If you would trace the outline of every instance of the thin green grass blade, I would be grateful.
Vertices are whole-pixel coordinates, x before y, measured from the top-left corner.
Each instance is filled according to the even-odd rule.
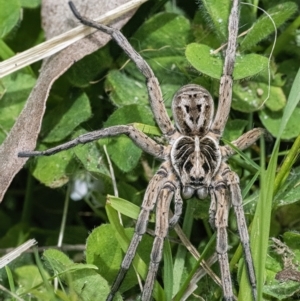
[[[140,211],[140,207],[126,200],[115,196],[109,195],[108,194],[107,198],[112,208],[113,208],[122,214],[133,219],[137,220]],[[155,221],[154,216],[154,214],[151,214],[149,220],[150,222],[154,222]]]
[[[43,280],[43,284],[47,290],[48,294],[49,292],[49,298],[50,296],[52,301],[53,300],[54,301],[58,299],[55,296],[53,288],[50,284],[47,278],[47,276],[43,267],[43,265],[40,259],[37,248],[35,248],[34,252],[34,256],[36,263],[36,264],[38,268],[40,273]]]
[[[15,292],[15,286],[13,277],[10,267],[9,269],[9,265],[8,267],[6,264],[5,269],[7,276],[9,284],[10,290],[11,292]],[[15,298],[12,298],[12,301],[15,301]]]
[[[166,301],[170,301],[172,300],[173,286],[173,264],[172,253],[170,243],[168,239],[166,239],[164,245],[164,262],[163,273],[164,285],[164,289],[166,297]]]
[[[228,145],[238,154],[251,166],[256,170],[260,170],[260,166],[257,164],[246,155],[240,150],[229,141],[225,139],[222,139],[223,142]]]
[[[254,183],[256,181],[260,174],[260,170],[259,169],[256,173],[248,183],[244,189],[243,189],[242,193],[242,197],[243,199],[246,198],[247,195]]]
[[[280,138],[286,126],[288,121],[300,99],[300,68],[293,83],[293,85],[283,115],[275,144],[268,166],[266,171],[264,166],[265,162],[265,156],[264,149],[262,146],[261,160],[262,158],[261,177],[261,187],[259,200],[253,221],[251,236],[251,246],[256,273],[257,281],[258,300],[262,300],[263,287],[265,275],[265,265],[267,253],[270,228],[270,224],[272,209],[272,204],[275,188],[275,176],[277,165]],[[246,271],[244,269],[240,285],[239,300],[246,301],[252,301],[251,292],[246,275]]]

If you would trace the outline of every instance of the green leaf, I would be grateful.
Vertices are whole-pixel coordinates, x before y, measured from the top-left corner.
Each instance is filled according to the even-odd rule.
[[[235,120],[230,120],[227,122],[223,136],[224,139],[231,141],[235,140],[242,135],[248,123],[248,121],[239,119],[233,119]]]
[[[20,267],[19,267],[14,270],[14,275],[19,288],[17,290],[17,294],[19,295],[30,292],[30,294],[39,300],[44,300],[46,301],[51,300],[51,294],[49,294],[47,290],[44,286],[40,285],[43,284],[43,280],[41,276],[40,272],[37,266],[31,265],[24,265]],[[49,277],[47,273],[45,272],[47,277]],[[39,287],[36,290],[35,287]]]
[[[73,262],[67,255],[60,251],[55,249],[49,249],[43,252],[43,258],[46,262],[46,266],[47,264],[49,268],[50,267],[57,273],[63,273],[67,267],[73,264]]]
[[[110,126],[117,125],[124,125],[134,123],[143,123],[151,126],[155,125],[152,112],[151,111],[149,107],[150,106],[140,105],[129,105],[118,109],[114,112],[112,113],[108,119],[104,124],[105,128]]]
[[[65,99],[61,102],[46,115],[44,119],[42,128],[41,135],[44,136],[43,143],[51,143],[60,141],[71,134],[76,127],[83,122],[89,119],[92,115],[91,109],[88,97],[84,93],[79,95],[73,95],[72,97]]]
[[[94,266],[90,264],[86,265],[82,264],[75,264],[63,253],[57,250],[51,250],[44,251],[44,258],[46,262],[54,271],[56,273],[58,272],[63,281],[67,283],[71,290],[75,291],[80,297],[84,301],[92,300],[99,301],[103,301],[108,294],[110,289],[108,285],[106,280],[102,277],[94,270]],[[118,295],[116,300],[122,300]]]
[[[190,24],[188,19],[180,15],[172,13],[162,13],[154,16],[148,20],[136,31],[134,35],[130,41],[133,46],[138,51],[146,49],[147,50],[153,50],[146,53],[147,58],[162,56],[156,52],[159,48],[164,47],[162,50],[169,54],[170,53],[177,54],[179,49],[185,46],[189,37],[190,31]]]
[[[108,69],[112,62],[112,58],[109,52],[109,47],[104,47],[99,50],[87,56],[86,56],[75,64],[66,72],[66,76],[67,76],[71,84],[77,87],[83,88],[89,86],[91,81],[95,79],[95,77],[103,72]]]
[[[228,32],[228,18],[230,11],[231,5],[231,1],[226,0],[216,1],[208,0],[204,0],[206,1],[201,2],[205,8],[209,15],[212,21],[215,30],[222,41],[226,41],[227,40]]]
[[[272,112],[267,109],[263,110],[259,112],[259,117],[261,121],[264,126],[273,136],[278,137],[280,128],[280,119],[281,121],[283,117],[283,113],[282,111],[278,112]],[[297,137],[300,133],[299,121],[300,117],[300,108],[296,107],[293,111],[282,134],[282,139],[291,139]]]
[[[20,293],[38,285],[43,282],[42,278],[39,271],[38,267],[33,265],[24,265],[20,267],[19,267],[14,270],[14,273],[16,277],[16,280],[20,288],[19,293]]]
[[[123,172],[128,172],[134,168],[135,168],[139,161],[142,154],[142,153],[141,149],[134,144],[130,138],[126,137],[120,137],[118,138],[113,140],[107,145],[107,149],[111,159]]]
[[[285,107],[286,103],[286,98],[284,93],[281,87],[270,86],[270,95],[266,102],[265,103],[266,107],[270,109],[272,111],[279,111],[283,109]],[[261,96],[262,98],[268,95],[268,90],[269,86],[268,85],[263,83],[259,83],[258,85],[258,89],[260,89],[264,92],[263,93]]]
[[[216,79],[220,79],[222,72],[223,64],[223,60],[220,55],[214,55],[211,48],[208,45],[192,43],[187,45],[185,54],[187,59],[193,67],[204,74]],[[247,55],[241,55],[236,57],[235,67],[234,69],[233,76],[234,80],[242,79],[254,76],[263,71],[267,67],[268,63],[268,59],[260,55],[254,54],[249,54]]]
[[[254,46],[256,46],[259,42],[267,37],[275,31],[274,25],[268,16],[264,13],[257,21],[253,26],[251,30],[241,42],[241,50],[242,52],[249,49]],[[277,28],[289,19],[298,9],[296,3],[292,2],[284,2],[286,3],[281,3],[268,10],[269,14],[275,23]]]
[[[0,13],[0,21],[1,19],[0,26],[0,38],[4,37],[8,33],[16,26],[18,22],[21,15],[21,5],[19,0],[12,0],[8,1],[4,0],[0,0],[0,8],[1,6]]]
[[[86,259],[87,263],[95,265],[99,268],[98,272],[110,283],[113,283],[117,273],[119,271],[123,257],[124,256],[122,250],[118,244],[113,227],[108,224],[95,228],[89,236],[87,240]],[[133,270],[131,268],[126,277],[126,281],[122,285],[120,291],[122,292],[126,291],[131,288],[136,284],[136,277]]]
[[[78,166],[72,159],[73,157],[73,150],[65,150],[67,151],[60,152],[54,155],[47,157],[45,156],[36,158],[33,163],[32,170],[32,175],[41,182],[47,186],[54,188],[60,187],[69,181],[69,175],[72,175],[74,173]],[[43,150],[46,148],[42,146]]]
[[[17,72],[1,79],[0,84],[3,90],[2,95],[0,102],[0,143],[5,139],[7,134],[15,122],[23,107],[36,81],[37,80],[30,75],[21,72]]]
[[[102,146],[99,146],[98,142],[94,141],[86,144],[77,146],[73,149],[74,153],[76,156],[81,162],[84,167],[87,171],[105,175],[110,176],[110,173],[107,166],[106,161],[105,155],[102,150]],[[78,129],[72,136],[73,138],[77,137],[81,135],[86,133],[89,132],[83,129]]]
[[[119,107],[131,104],[148,104],[148,95],[147,90],[145,85],[138,81],[126,75],[121,72],[113,70],[108,73],[105,83],[105,90],[110,92],[110,98],[115,105]]]
[[[275,199],[274,206],[279,207],[287,205],[298,202],[300,198],[300,168],[298,167],[294,169],[293,169],[291,173],[289,175],[283,186],[280,189],[277,194]]]
[[[21,6],[24,8],[35,8],[41,5],[41,0],[20,0]]]
[[[233,92],[232,107],[236,110],[243,112],[248,113],[254,112],[261,108],[264,103],[270,110],[274,111],[278,111],[283,109],[286,103],[286,98],[282,88],[268,85],[264,83],[260,83],[252,81],[250,81],[242,85],[233,85]],[[268,93],[270,94],[267,100]]]
[[[127,172],[133,169],[137,164],[140,158],[142,151],[132,142],[130,138],[123,136],[113,139],[109,139],[110,143],[106,146],[111,159],[121,170]],[[153,116],[151,111],[149,107],[140,105],[129,105],[118,109],[112,114],[104,125],[104,127],[126,124],[137,122],[154,125]]]

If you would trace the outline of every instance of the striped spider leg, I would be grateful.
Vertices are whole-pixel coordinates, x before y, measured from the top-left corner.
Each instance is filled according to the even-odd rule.
[[[78,20],[85,25],[95,28],[111,36],[135,64],[146,79],[150,105],[155,119],[168,145],[161,145],[131,125],[114,126],[84,134],[75,139],[45,151],[23,151],[19,153],[19,157],[29,157],[53,154],[68,149],[77,145],[86,143],[106,137],[126,135],[140,148],[163,162],[149,183],[144,196],[139,216],[136,223],[134,234],[124,258],[119,272],[113,284],[110,292],[106,300],[111,301],[117,292],[135,256],[138,245],[146,231],[150,213],[155,210],[156,216],[154,241],[150,257],[150,263],[142,294],[142,301],[147,301],[151,299],[154,284],[162,256],[163,244],[169,229],[177,223],[181,215],[183,200],[195,196],[200,199],[211,196],[211,203],[209,213],[211,226],[217,231],[217,243],[216,247],[220,266],[224,297],[225,301],[233,301],[234,298],[228,260],[227,228],[229,209],[233,207],[236,217],[254,300],[257,300],[256,293],[256,282],[247,229],[243,208],[238,176],[226,165],[226,160],[236,152],[230,147],[219,145],[228,117],[231,105],[233,74],[236,50],[238,29],[239,11],[239,0],[232,0],[232,6],[228,26],[228,41],[219,92],[219,103],[215,116],[213,99],[208,91],[199,85],[191,84],[181,87],[174,97],[172,103],[172,108],[175,125],[171,122],[164,105],[162,94],[158,81],[148,64],[133,48],[128,41],[120,31],[85,18],[80,15],[73,3],[69,2],[71,9]],[[253,144],[262,135],[266,133],[264,129],[256,128],[244,134],[231,143],[240,150],[245,149]],[[170,219],[169,214],[170,204],[174,202],[174,216]]]

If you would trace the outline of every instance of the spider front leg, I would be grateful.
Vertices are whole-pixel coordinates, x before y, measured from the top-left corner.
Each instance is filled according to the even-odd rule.
[[[255,128],[245,133],[240,137],[237,140],[230,142],[240,150],[243,150],[254,144],[262,135],[266,135],[265,136],[267,140],[271,140],[272,138],[271,136],[265,129],[261,128]],[[223,160],[228,158],[233,155],[237,153],[236,152],[235,150],[230,147],[232,146],[226,145],[228,146],[224,146],[220,147],[222,155]]]
[[[135,50],[130,44],[124,35],[118,30],[86,18],[80,15],[72,1],[70,1],[69,5],[75,17],[83,24],[97,29],[111,36],[115,41],[124,51],[128,56],[136,65],[140,72],[145,76],[147,85],[148,92],[150,100],[150,105],[156,121],[163,134],[170,138],[177,132],[169,117],[165,108],[162,93],[159,84],[158,80],[150,67],[140,54],[135,51]]]
[[[216,134],[219,137],[221,137],[225,127],[230,111],[232,98],[233,74],[235,59],[237,43],[237,38],[239,26],[239,0],[233,0],[231,12],[229,17],[228,28],[228,45],[226,51],[225,60],[224,62],[223,71],[220,82],[219,95],[219,101],[217,110],[214,121],[211,127],[212,132]]]
[[[160,159],[164,159],[166,155],[166,148],[163,146],[157,143],[142,132],[135,128],[131,125],[124,125],[119,126],[114,126],[100,130],[95,131],[84,134],[72,140],[65,143],[49,149],[42,151],[23,151],[18,153],[18,157],[49,156],[59,152],[65,150],[69,149],[78,145],[87,143],[103,138],[108,137],[112,137],[124,134],[131,138],[134,143],[146,152]]]

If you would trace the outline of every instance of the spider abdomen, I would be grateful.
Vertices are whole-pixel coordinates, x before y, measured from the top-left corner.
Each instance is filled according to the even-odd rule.
[[[210,185],[213,177],[219,169],[221,162],[221,154],[219,146],[215,140],[208,136],[201,138],[197,136],[192,137],[186,136],[182,136],[176,140],[172,147],[171,154],[171,161],[174,168],[181,181],[183,187],[182,192],[184,198],[189,198],[196,194],[198,198],[202,199],[206,197],[208,193],[208,188]]]

